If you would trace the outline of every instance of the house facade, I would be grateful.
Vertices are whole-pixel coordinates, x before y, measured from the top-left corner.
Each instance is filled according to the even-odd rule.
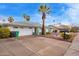
[[[59,33],[64,30],[66,31],[70,31],[71,27],[72,26],[65,25],[61,25],[57,24],[55,25],[49,25],[49,28],[51,32],[55,32]]]
[[[1,26],[7,27],[11,30],[9,31],[18,31],[19,32],[19,36],[30,35],[36,34],[39,35],[39,33],[38,29],[40,29],[41,25],[39,23],[27,22],[15,22],[11,23],[0,23]]]

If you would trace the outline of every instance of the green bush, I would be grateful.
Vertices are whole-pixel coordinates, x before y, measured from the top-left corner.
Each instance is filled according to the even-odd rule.
[[[62,35],[63,39],[69,41],[72,37],[72,35],[65,33],[66,34],[62,33],[61,32],[61,37]]]
[[[1,27],[0,30],[0,38],[6,38],[10,37],[10,29],[6,27]]]
[[[46,32],[46,34],[52,34],[50,32]]]
[[[0,29],[2,27],[0,24]]]

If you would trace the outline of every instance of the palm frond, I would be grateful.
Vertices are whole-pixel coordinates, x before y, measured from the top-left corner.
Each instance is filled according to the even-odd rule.
[[[43,5],[41,5],[40,8],[41,10],[43,7]]]
[[[8,20],[9,22],[13,22],[14,20],[12,16],[9,16]]]

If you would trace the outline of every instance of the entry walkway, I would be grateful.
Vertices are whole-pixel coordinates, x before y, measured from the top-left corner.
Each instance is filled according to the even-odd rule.
[[[0,55],[5,56],[63,56],[66,52],[69,47],[70,47],[71,43],[58,40],[49,38],[41,37],[36,37],[31,36],[27,37],[21,37],[17,40],[14,38],[12,39],[8,39],[0,40]]]

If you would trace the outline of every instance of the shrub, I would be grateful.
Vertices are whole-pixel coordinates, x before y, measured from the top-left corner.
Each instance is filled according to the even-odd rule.
[[[1,27],[0,30],[0,38],[8,38],[10,35],[10,29],[6,27]]]
[[[70,32],[78,32],[78,29],[74,28],[71,28]]]
[[[68,34],[63,32],[62,34],[61,32],[61,36],[62,36],[64,40],[69,41],[72,37],[72,35]]]
[[[50,32],[46,32],[46,34],[52,34]]]
[[[35,35],[35,33],[34,31],[32,35]]]
[[[0,24],[0,29],[2,27]]]

